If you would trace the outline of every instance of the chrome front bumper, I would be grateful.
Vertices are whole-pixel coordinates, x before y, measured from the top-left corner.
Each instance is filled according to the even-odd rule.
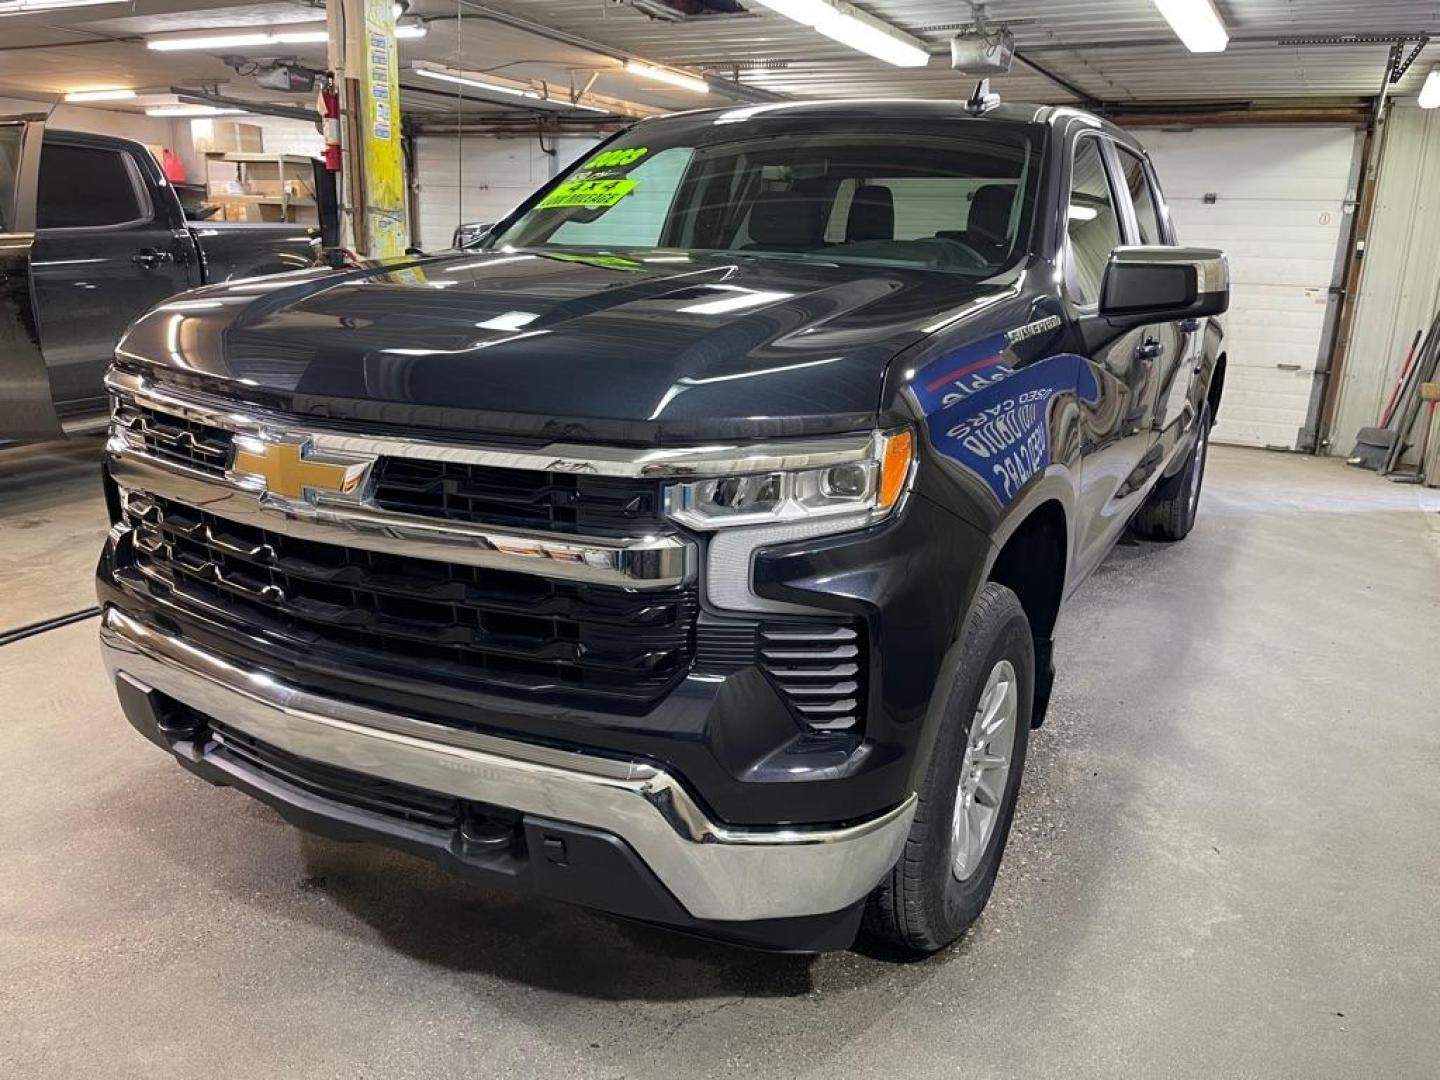
[[[431,791],[607,832],[625,841],[690,915],[698,920],[743,921],[817,915],[838,911],[862,899],[900,857],[915,810],[915,796],[879,817],[839,828],[733,828],[711,822],[680,782],[653,764],[567,751],[462,730],[317,695],[239,666],[111,608],[100,626],[102,649],[110,674],[159,692],[248,735],[299,757]]]

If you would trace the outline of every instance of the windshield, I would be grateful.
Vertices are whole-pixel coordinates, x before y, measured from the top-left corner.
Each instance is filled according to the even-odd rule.
[[[717,125],[661,122],[633,127],[548,188],[530,210],[489,242],[508,248],[616,253],[648,248],[685,252],[743,252],[754,256],[913,267],[984,277],[1000,271],[1024,253],[1034,197],[1037,153],[1024,129],[984,123],[985,131],[945,137],[851,132],[828,122],[823,132],[739,135]]]

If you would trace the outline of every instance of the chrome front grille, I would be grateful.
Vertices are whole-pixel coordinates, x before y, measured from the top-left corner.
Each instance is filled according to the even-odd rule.
[[[593,535],[633,535],[670,528],[661,511],[661,483],[638,477],[591,476],[584,473],[513,469],[446,461],[383,458],[377,463],[373,494],[374,503],[387,510],[457,521],[483,521],[491,525]]]
[[[113,371],[106,380],[116,399],[111,436],[106,448],[110,473],[121,489],[152,494],[185,506],[202,506],[222,519],[320,543],[584,583],[648,591],[674,589],[695,579],[695,545],[658,514],[660,482],[627,464],[595,464],[571,457],[298,427],[298,421],[221,403],[183,397],[137,376]],[[611,470],[603,475],[573,475],[601,467]]]
[[[551,580],[537,576],[372,552],[286,536],[157,497],[128,496],[124,522],[133,529],[133,566],[122,574],[131,585],[159,599],[271,635],[279,646],[325,660],[339,670],[412,669],[420,661],[424,672],[495,691],[644,707],[665,694],[690,667],[697,602],[695,585],[645,591]]]
[[[222,478],[231,462],[233,447],[233,434],[224,429],[135,403],[121,403],[115,410],[112,421],[113,428],[120,432],[154,459]]]

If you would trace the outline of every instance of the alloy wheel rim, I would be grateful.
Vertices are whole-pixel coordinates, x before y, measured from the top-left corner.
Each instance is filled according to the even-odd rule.
[[[1192,478],[1190,497],[1190,514],[1192,521],[1197,513],[1208,449],[1208,441],[1209,429],[1208,425],[1203,425],[1198,436],[1194,474]]]
[[[1014,752],[1018,715],[1018,679],[1013,663],[1003,658],[994,665],[981,692],[966,740],[952,824],[952,873],[957,880],[964,881],[974,874],[980,863],[999,820]]]

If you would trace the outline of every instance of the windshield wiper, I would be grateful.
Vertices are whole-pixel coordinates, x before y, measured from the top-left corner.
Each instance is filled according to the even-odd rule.
[[[716,253],[729,257],[730,256],[761,259],[810,262],[837,267],[841,265],[831,257],[822,256],[815,253],[751,250],[723,250]]]

